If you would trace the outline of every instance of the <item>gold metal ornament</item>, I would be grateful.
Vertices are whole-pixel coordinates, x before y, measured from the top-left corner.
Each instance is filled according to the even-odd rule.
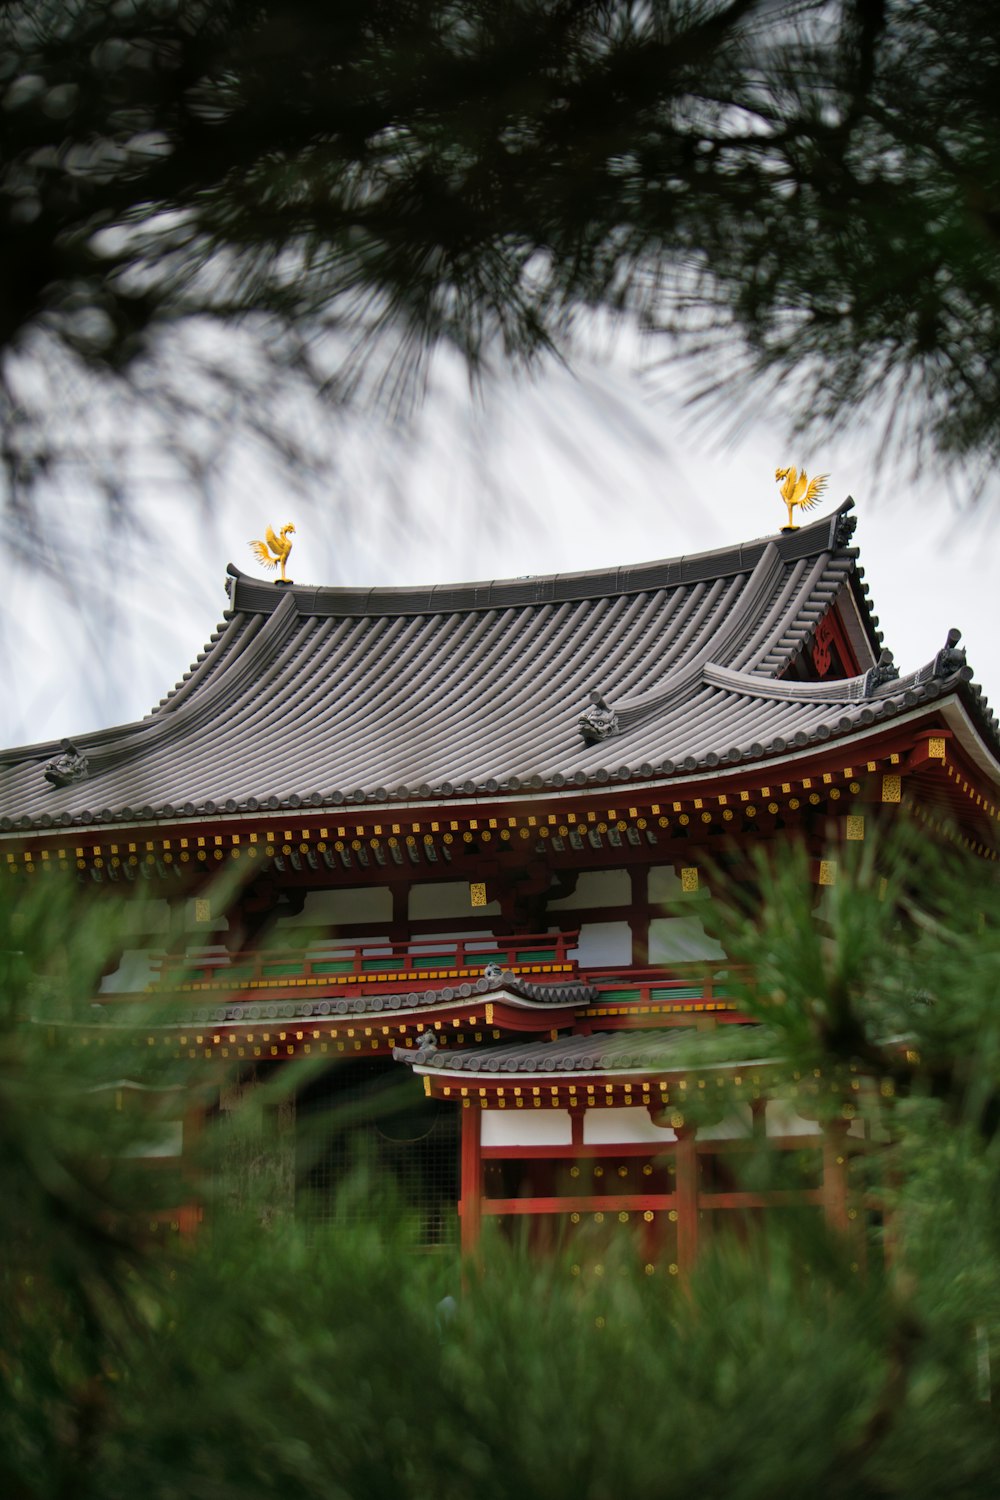
[[[819,500],[826,487],[828,475],[816,475],[810,480],[805,470],[798,471],[793,467],[782,467],[775,470],[775,479],[780,482],[780,492],[788,510],[788,525],[783,530],[792,531],[798,529],[793,514],[795,507],[805,510],[811,509]]]
[[[280,583],[290,583],[285,571],[285,566],[293,545],[289,538],[296,532],[293,523],[286,523],[276,535],[269,525],[265,531],[265,541],[253,540],[248,544],[261,565],[272,571],[280,565],[281,574]]]

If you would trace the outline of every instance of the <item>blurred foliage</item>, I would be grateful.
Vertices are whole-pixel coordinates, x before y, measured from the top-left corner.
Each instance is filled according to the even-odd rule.
[[[341,398],[362,385],[395,400],[414,389],[423,354],[441,340],[461,350],[472,370],[570,345],[582,311],[627,312],[695,357],[704,385],[737,400],[751,375],[794,386],[796,411],[827,422],[889,394],[898,438],[988,460],[1000,449],[1000,156],[999,61],[993,5],[980,0],[339,0],[17,0],[0,8],[0,398],[9,499],[28,505],[34,485],[70,454],[51,411],[71,412],[102,373],[119,399],[164,422],[195,468],[205,460],[203,414],[209,401],[219,416],[216,441],[237,418],[294,457],[301,436],[283,408],[278,377]],[[211,330],[245,331],[232,358]]]
[[[813,851],[794,845],[776,859],[772,850],[758,849],[745,882],[726,885],[726,899],[703,903],[705,920],[732,960],[745,965],[748,976],[738,988],[747,1011],[765,1026],[780,1055],[805,1074],[817,1067],[860,1067],[890,1093],[937,1101],[955,1125],[968,1124],[991,1140],[1000,1128],[1000,1019],[986,999],[1000,981],[1000,890],[989,866],[976,873],[959,847],[928,839],[919,824],[904,822],[887,837],[874,826],[864,840],[839,846],[834,859],[835,883],[824,887],[814,912]]]
[[[259,1202],[248,1201],[247,1153],[261,1114],[210,1129],[188,1167],[206,1204],[206,1220],[193,1240],[149,1233],[150,1210],[193,1186],[136,1169],[134,1154],[178,1110],[177,1091],[225,1081],[202,1064],[165,1064],[126,1028],[82,1047],[90,1000],[123,938],[117,913],[84,911],[76,890],[47,880],[45,894],[0,902],[3,1013],[0,1031],[0,1492],[17,1500],[143,1494],[156,1498],[467,1496],[592,1500],[724,1494],[732,1500],[820,1494],[826,1497],[992,1497],[999,1454],[995,1374],[1000,1336],[998,1133],[990,1104],[998,1083],[995,1015],[998,893],[981,871],[909,837],[885,843],[872,830],[863,845],[841,849],[839,875],[816,911],[803,855],[758,863],[743,906],[709,902],[733,953],[756,968],[742,1000],[767,1023],[767,1045],[796,1107],[869,1122],[870,1149],[851,1160],[852,1188],[876,1192],[889,1209],[885,1258],[878,1221],[842,1240],[814,1210],[772,1210],[707,1236],[695,1272],[683,1286],[662,1263],[647,1273],[628,1231],[583,1224],[551,1257],[487,1233],[476,1266],[414,1249],[420,1230],[386,1181],[359,1169],[346,1191],[367,1209],[367,1223],[327,1232],[268,1211],[275,1181],[254,1168]],[[743,1180],[754,1189],[790,1185],[802,1162],[764,1149],[747,1153]],[[263,1107],[279,1106],[305,1077],[289,1066],[266,1085]],[[125,1080],[144,1085],[152,1105],[141,1113],[115,1107]],[[761,1039],[736,1025],[722,1029],[735,1062]],[[814,1066],[821,1071],[824,1102],[810,1092]]]

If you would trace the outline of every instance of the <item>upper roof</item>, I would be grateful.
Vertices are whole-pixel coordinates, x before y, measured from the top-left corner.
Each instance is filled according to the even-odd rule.
[[[231,609],[190,672],[146,719],[62,744],[48,743],[0,754],[0,828],[242,813],[264,808],[496,795],[633,777],[669,779],[721,764],[752,762],[840,735],[962,687],[970,676],[960,652],[943,652],[918,674],[889,680],[876,664],[881,640],[851,540],[850,500],[832,515],[799,530],[708,553],[627,568],[424,589],[333,589],[260,582],[230,568]],[[792,681],[783,675],[833,607],[862,673],[842,680]]]

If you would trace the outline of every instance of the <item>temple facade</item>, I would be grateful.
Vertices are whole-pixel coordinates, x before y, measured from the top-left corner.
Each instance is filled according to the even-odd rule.
[[[131,936],[81,1032],[131,1026],[139,1045],[203,1064],[206,1102],[187,1112],[176,1143],[248,1101],[272,1073],[311,1059],[294,1102],[269,1123],[280,1153],[280,1192],[304,1214],[333,1217],[352,1154],[363,1149],[422,1217],[425,1243],[475,1245],[487,1217],[524,1232],[541,1247],[577,1234],[591,1248],[626,1234],[651,1274],[684,1272],[705,1237],[781,1201],[847,1226],[852,1209],[851,1162],[871,1127],[850,1111],[834,1128],[810,1109],[809,1090],[779,1088],[739,1002],[739,975],[704,920],[705,903],[747,878],[753,848],[794,839],[807,849],[817,908],[838,875],[838,850],[903,812],[994,862],[1000,803],[1000,739],[952,630],[934,660],[902,676],[882,641],[854,545],[851,501],[817,523],[715,552],[605,571],[420,589],[340,589],[260,582],[230,567],[226,616],[180,684],[141,722],[0,755],[0,858],[8,881],[41,881],[69,871],[93,896],[131,890]],[[736,1169],[738,1155],[764,1142],[800,1164],[785,1196],[750,1192]],[[727,1062],[693,1067],[685,1052],[693,1034],[740,1027]],[[324,1134],[308,1128],[345,1104],[356,1129]]]

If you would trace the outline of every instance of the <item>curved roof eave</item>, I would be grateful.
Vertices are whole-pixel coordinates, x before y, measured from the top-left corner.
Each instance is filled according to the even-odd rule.
[[[4,831],[180,823],[202,818],[268,817],[279,809],[364,806],[366,811],[539,795],[580,797],[610,784],[677,788],[801,762],[836,746],[849,747],[958,702],[963,733],[977,742],[976,761],[995,782],[1000,751],[995,722],[960,653],[945,651],[920,672],[889,681],[867,634],[869,671],[854,679],[799,684],[779,675],[807,644],[822,614],[847,596],[860,624],[867,605],[844,521],[852,501],[800,531],[710,553],[632,568],[432,590],[438,612],[370,611],[415,595],[409,590],[314,590],[246,582],[264,593],[268,607],[255,615],[233,610],[181,684],[154,714],[137,723],[78,739],[89,762],[86,779],[50,788],[39,764],[59,750],[54,743],[2,755]],[[598,685],[620,716],[616,732],[591,736],[579,701]],[[514,598],[527,585],[541,587],[541,600]],[[455,603],[464,590],[473,590],[479,604]],[[321,594],[329,607],[309,611]]]

